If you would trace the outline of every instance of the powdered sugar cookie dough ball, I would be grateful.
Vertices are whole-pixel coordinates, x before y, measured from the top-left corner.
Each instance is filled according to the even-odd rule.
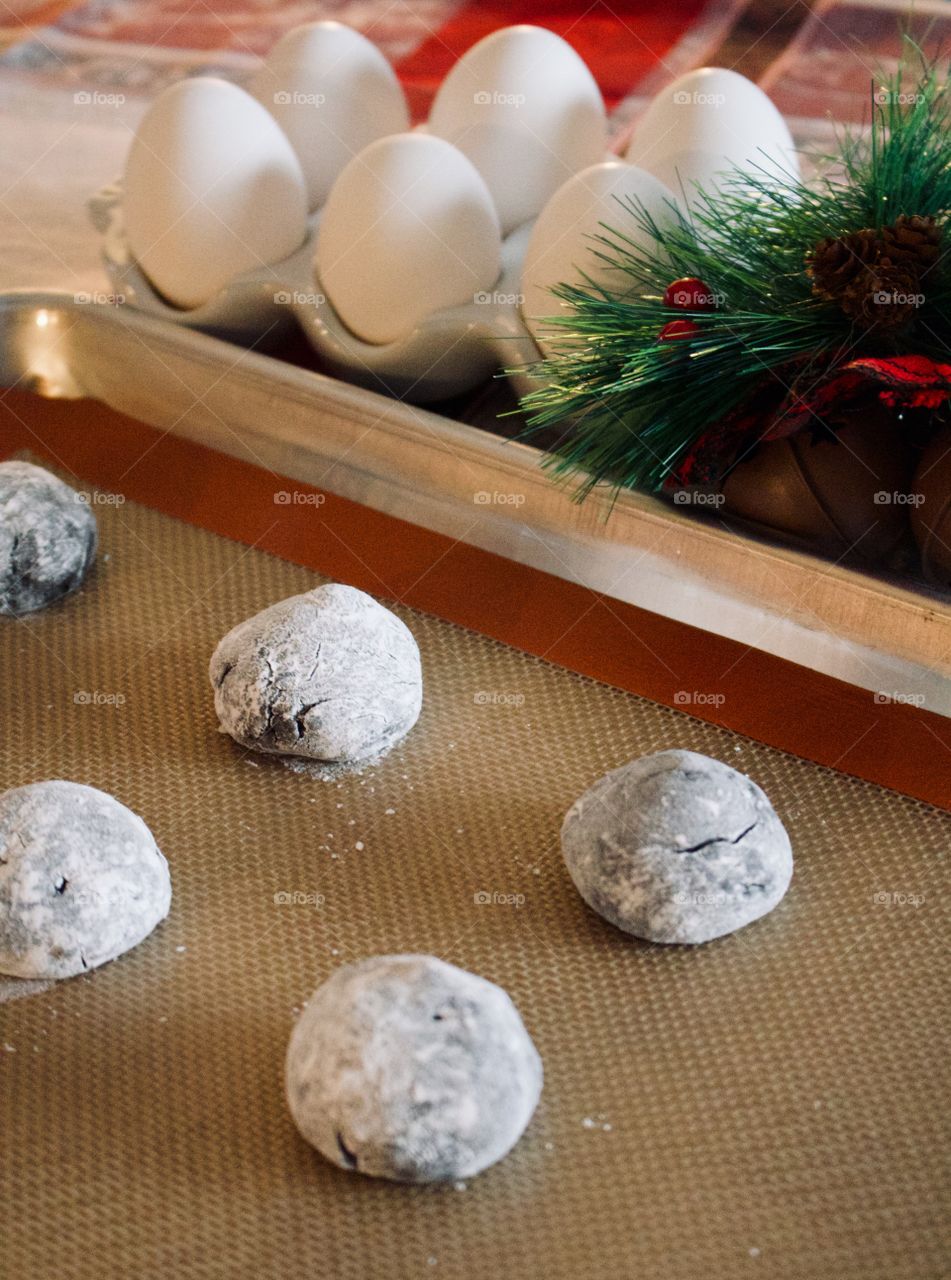
[[[589,906],[617,927],[640,938],[663,943],[701,943],[729,933],[770,912],[787,892],[794,864],[788,835],[765,794],[752,780],[720,761],[689,751],[671,750],[640,758],[606,775],[591,787],[567,813],[561,833],[563,854],[574,883]]]
[[[20,978],[67,978],[94,968],[126,952],[147,937],[169,911],[171,890],[167,864],[144,821],[111,796],[86,785],[55,780],[19,787],[0,794],[0,972]]]
[[[218,718],[222,728],[240,744],[264,752],[303,757],[327,763],[353,763],[383,755],[413,727],[423,704],[419,651],[411,632],[399,618],[361,591],[342,584],[329,584],[277,603],[235,627],[220,642],[211,660],[210,673]]]
[[[26,462],[9,461],[0,463],[0,614],[19,615],[37,610],[69,594],[80,586],[95,557],[97,544],[97,525],[90,508],[75,491],[45,469]]]
[[[505,1156],[524,1132],[539,1100],[543,1075],[541,1060],[509,996],[495,984],[428,955],[379,956],[338,970],[313,994],[291,1036],[286,1065],[287,1100],[295,1123],[303,1137],[340,1168],[404,1182],[433,1182],[472,1176]]]

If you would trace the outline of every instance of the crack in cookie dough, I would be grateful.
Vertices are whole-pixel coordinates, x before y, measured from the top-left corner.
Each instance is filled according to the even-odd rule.
[[[697,853],[720,844],[728,844],[737,845],[756,828],[758,822],[753,822],[748,827],[733,838],[717,836],[706,839],[695,845],[685,848],[676,847],[676,852],[686,854]],[[693,778],[696,779],[696,773]]]

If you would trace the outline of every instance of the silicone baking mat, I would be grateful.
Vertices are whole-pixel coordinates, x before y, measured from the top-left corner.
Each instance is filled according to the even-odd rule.
[[[105,788],[145,818],[171,863],[174,895],[170,918],[137,950],[89,975],[49,987],[8,981],[0,989],[0,1211],[5,1276],[108,1280],[146,1277],[353,1280],[509,1278],[731,1280],[747,1276],[842,1280],[937,1280],[949,1267],[939,1225],[948,1187],[941,1172],[947,1110],[946,981],[942,911],[951,818],[928,806],[802,761],[535,659],[437,619],[401,609],[422,650],[427,697],[419,726],[386,760],[360,775],[326,783],[244,752],[218,732],[205,669],[217,638],[248,614],[321,581],[313,572],[103,494],[97,498],[102,550],[89,584],[66,604],[0,627],[0,786],[59,776]],[[315,986],[343,962],[392,951],[428,951],[500,983],[512,994],[546,1063],[544,1098],[523,1140],[505,1161],[464,1185],[412,1189],[349,1175],[328,1165],[297,1136],[282,1101],[282,1060],[294,1017]],[[710,753],[750,773],[772,797],[792,836],[797,864],[790,893],[772,915],[731,937],[696,949],[655,947],[629,939],[587,911],[569,883],[556,840],[564,810],[601,773],[637,755],[676,745]]]

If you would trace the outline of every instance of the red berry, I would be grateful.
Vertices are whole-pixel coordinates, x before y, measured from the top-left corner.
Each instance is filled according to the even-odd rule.
[[[692,337],[700,332],[700,328],[694,321],[685,318],[671,321],[664,325],[658,336],[660,341],[676,340]]]
[[[702,312],[715,311],[717,306],[715,293],[701,280],[694,277],[687,277],[675,281],[668,286],[664,295],[664,305],[670,308],[682,310]]]

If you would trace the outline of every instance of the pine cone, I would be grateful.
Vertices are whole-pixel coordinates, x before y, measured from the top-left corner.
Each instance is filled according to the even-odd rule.
[[[813,294],[826,300],[837,303],[846,315],[867,328],[890,329],[899,327],[910,321],[922,301],[922,280],[939,258],[942,230],[932,216],[900,215],[894,223],[878,232],[868,229],[820,241],[806,257],[806,269],[813,282]]]
[[[837,300],[845,314],[866,328],[882,330],[899,328],[913,318],[921,299],[919,278],[916,269],[901,264],[895,265],[881,259],[877,265],[867,268],[865,274],[856,278]]]
[[[829,301],[841,302],[844,295],[860,281],[868,276],[869,269],[877,262],[880,252],[879,239],[874,229],[866,229],[836,238],[827,238],[820,241],[806,258],[807,271],[813,282],[813,293]]]
[[[933,217],[901,215],[892,226],[883,228],[881,235],[882,256],[888,258],[892,264],[912,267],[921,275],[939,259],[942,230]]]

